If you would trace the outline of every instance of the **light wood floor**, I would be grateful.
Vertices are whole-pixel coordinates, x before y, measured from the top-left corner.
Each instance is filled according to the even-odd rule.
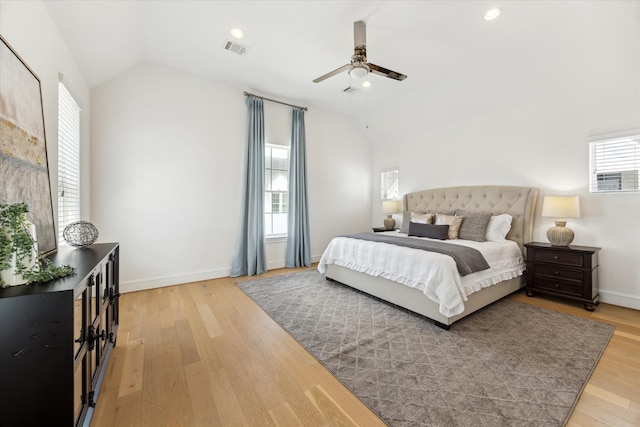
[[[120,300],[121,314],[117,345],[113,351],[95,410],[92,427],[261,426],[384,426],[383,422],[327,371],[292,338],[255,305],[234,283],[238,279],[225,278],[126,294]],[[518,292],[509,298],[615,324],[617,329],[585,389],[569,422],[568,426],[640,426],[640,312],[601,303],[593,314],[585,311],[580,304],[539,296],[531,299]],[[272,275],[292,272],[284,269],[266,273]]]

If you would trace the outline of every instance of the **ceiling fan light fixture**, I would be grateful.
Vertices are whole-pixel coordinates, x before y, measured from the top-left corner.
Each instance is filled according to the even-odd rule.
[[[495,8],[486,12],[483,18],[485,19],[483,20],[490,21],[495,20],[501,13],[501,9],[499,8]]]
[[[361,79],[367,76],[369,72],[369,68],[362,64],[357,64],[359,65],[354,65],[349,71],[349,75],[353,78],[357,79]]]
[[[362,86],[365,88],[369,88],[372,84],[371,82],[367,80],[362,83]]]

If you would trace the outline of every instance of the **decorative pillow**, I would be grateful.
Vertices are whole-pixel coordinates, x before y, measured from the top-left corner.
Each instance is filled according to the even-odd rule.
[[[449,225],[441,225],[425,224],[421,223],[411,222],[409,228],[408,235],[411,236],[425,237],[435,239],[444,240],[448,238]]]
[[[485,237],[487,241],[504,242],[507,234],[510,230],[512,222],[512,216],[508,214],[500,214],[502,215],[492,216],[488,222]]]
[[[410,222],[424,224],[433,224],[435,215],[432,213],[423,213],[411,212],[411,217]]]
[[[435,225],[449,225],[448,236],[449,239],[457,239],[458,237],[459,230],[464,218],[463,216],[456,216],[440,214],[436,213],[436,218]]]
[[[407,234],[408,233],[409,225],[411,218],[411,212],[407,211],[403,211],[403,217],[401,226],[399,232]]]
[[[469,212],[462,210],[457,210],[455,215],[464,217],[458,235],[458,239],[463,239],[482,242],[486,240],[486,234],[487,226],[492,214],[488,212]]]

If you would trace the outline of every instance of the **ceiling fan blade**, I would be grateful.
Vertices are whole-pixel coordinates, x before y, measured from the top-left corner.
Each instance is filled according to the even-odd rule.
[[[354,47],[357,48],[357,47],[366,46],[366,23],[363,21],[354,21]]]
[[[348,70],[351,68],[351,64],[347,64],[343,66],[324,75],[317,78],[313,80],[314,83],[318,83],[322,81],[340,73]]]
[[[403,74],[387,69],[371,63],[365,64],[370,68],[370,72],[396,80],[401,81],[407,78],[407,76]]]

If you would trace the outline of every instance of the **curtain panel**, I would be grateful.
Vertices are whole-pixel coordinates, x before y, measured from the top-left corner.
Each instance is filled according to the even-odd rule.
[[[263,99],[247,97],[246,102],[248,109],[248,129],[247,148],[245,160],[244,187],[244,195],[242,200],[241,221],[238,240],[234,254],[231,272],[231,277],[260,274],[266,271],[266,263],[264,229],[264,204],[265,144]]]
[[[290,166],[289,171],[289,197],[288,230],[285,263],[286,267],[291,268],[311,265],[308,210],[307,185],[306,146],[304,115],[304,110],[294,107],[292,124]]]

